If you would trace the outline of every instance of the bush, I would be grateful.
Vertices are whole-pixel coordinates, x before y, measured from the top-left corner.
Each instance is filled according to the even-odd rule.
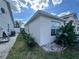
[[[21,31],[21,32],[23,39],[28,39],[26,38],[27,34],[24,29],[22,30]]]
[[[59,29],[59,33],[56,37],[58,38],[55,40],[55,43],[62,46],[63,47],[71,47],[75,46],[76,42],[77,38],[76,40],[76,35],[74,30],[75,26],[72,25],[73,22],[71,20],[70,22],[63,26]]]
[[[25,41],[25,42],[29,48],[33,48],[36,44],[33,37],[29,34],[26,33],[25,30],[22,30],[21,33],[23,37],[23,38]]]
[[[36,44],[33,37],[30,36],[30,34],[27,35],[27,41],[26,39],[27,46],[31,48],[35,46]]]

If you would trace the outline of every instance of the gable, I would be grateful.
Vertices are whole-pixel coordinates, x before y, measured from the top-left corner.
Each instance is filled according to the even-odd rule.
[[[4,0],[0,0],[0,21],[1,19],[4,23],[11,24],[13,25],[11,26],[14,26],[14,22],[12,14],[10,7],[10,4]],[[2,9],[4,10],[1,10]]]
[[[50,13],[39,10],[27,21],[28,22],[24,25],[26,25],[30,23],[36,19],[36,18],[41,16],[48,17],[49,18],[58,20],[63,22],[65,21],[56,16],[54,16],[51,14]]]

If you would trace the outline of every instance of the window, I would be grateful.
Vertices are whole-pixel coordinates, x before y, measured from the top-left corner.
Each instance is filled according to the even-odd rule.
[[[51,36],[56,35],[58,31],[58,29],[51,29]]]
[[[52,23],[51,21],[52,26],[51,27],[51,36],[56,35],[61,24],[60,23],[60,22],[53,21]]]
[[[1,12],[4,13],[5,13],[5,12],[4,8],[1,8]]]
[[[56,35],[55,30],[56,29],[51,29],[51,36]]]

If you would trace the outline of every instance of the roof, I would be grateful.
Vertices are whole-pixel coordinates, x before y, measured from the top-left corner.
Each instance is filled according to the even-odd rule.
[[[76,13],[69,13],[71,14],[61,16],[60,18],[62,19],[66,19],[70,17],[74,17],[74,18],[78,19],[78,18]]]
[[[59,17],[65,21],[68,21],[66,20],[70,17],[73,17],[75,22],[78,23],[79,23],[79,20],[76,13],[70,13],[70,14]]]
[[[61,16],[60,18],[68,16],[70,16],[68,17],[76,15],[76,13],[71,13],[73,12],[70,13],[66,15]]]
[[[40,10],[39,10],[26,22],[25,25],[26,25],[33,21],[33,20],[39,16],[45,16],[51,18],[65,22],[63,21],[65,20],[63,20],[57,16],[51,14],[47,12]]]

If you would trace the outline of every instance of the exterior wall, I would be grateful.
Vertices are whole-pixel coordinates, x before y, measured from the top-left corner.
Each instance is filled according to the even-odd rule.
[[[24,28],[25,32],[28,33],[29,33],[29,25],[30,24],[24,26]]]
[[[25,32],[29,33],[30,33],[33,38],[34,36],[35,41],[40,45],[40,17],[39,17],[27,25],[25,27]],[[29,32],[28,31],[29,29]]]
[[[38,17],[33,21],[30,23],[26,25],[25,26],[25,32],[28,33],[29,33],[34,37],[36,42],[41,46],[52,42],[55,40],[55,36],[51,36],[51,33],[52,21],[60,22],[62,26],[63,24],[63,22],[50,18],[44,16],[40,16]],[[29,32],[28,31],[29,29]]]
[[[63,24],[63,22],[56,20],[55,19],[42,16],[40,18],[40,39],[41,45],[43,45],[53,42],[55,40],[55,36],[51,36],[51,33],[52,21],[60,22],[62,26]]]
[[[79,34],[79,29],[78,31],[79,27],[79,23],[77,21],[76,23],[76,34]]]
[[[14,27],[13,24],[10,14],[10,13],[7,6],[6,2],[2,0],[0,0],[0,8],[4,8],[5,12],[5,13],[0,13],[0,28],[4,28],[2,29],[5,30],[7,33],[8,29],[8,23],[9,25],[9,29],[12,30],[13,30]],[[0,11],[1,12],[1,9]]]
[[[14,29],[16,33],[20,33],[20,28],[14,28]]]
[[[74,20],[77,20],[72,17],[67,18],[69,19],[65,19],[67,23],[68,22],[71,20],[76,21]]]

